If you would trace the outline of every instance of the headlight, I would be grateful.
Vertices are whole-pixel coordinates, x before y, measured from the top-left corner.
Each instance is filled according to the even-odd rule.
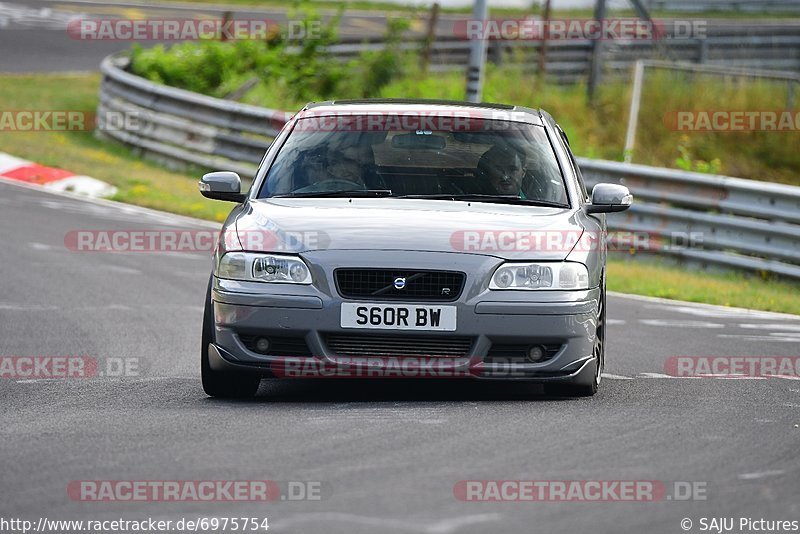
[[[563,262],[564,263],[504,263],[494,272],[488,288],[495,290],[559,290],[563,289],[580,290],[589,289],[589,281],[588,270],[583,264]]]
[[[225,279],[277,283],[312,284],[312,278],[308,266],[299,257],[243,252],[228,252],[220,260],[215,273],[217,277]]]

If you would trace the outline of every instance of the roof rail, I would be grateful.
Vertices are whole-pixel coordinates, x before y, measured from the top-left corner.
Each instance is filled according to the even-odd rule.
[[[416,104],[443,105],[492,109],[514,110],[516,107],[512,105],[493,103],[472,103],[464,101],[437,99],[392,98],[378,98],[376,99],[352,99],[332,100],[321,102],[313,102],[306,105],[306,109],[323,106],[349,105],[366,104]]]

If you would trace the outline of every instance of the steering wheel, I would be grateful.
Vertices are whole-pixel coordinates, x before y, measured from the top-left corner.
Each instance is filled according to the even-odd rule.
[[[365,188],[364,183],[341,179],[326,179],[293,191],[293,193],[302,193],[323,192],[341,190],[364,190]]]

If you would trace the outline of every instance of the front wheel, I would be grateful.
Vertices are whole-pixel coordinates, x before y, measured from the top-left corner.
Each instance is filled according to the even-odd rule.
[[[206,394],[212,397],[227,398],[249,398],[255,395],[259,387],[260,376],[242,373],[216,371],[211,368],[209,358],[209,345],[214,342],[214,330],[213,307],[211,296],[211,279],[208,286],[204,312],[201,339],[201,375],[203,388]]]
[[[605,359],[605,314],[606,302],[605,279],[601,280],[601,292],[598,304],[597,326],[593,351],[595,366],[595,373],[591,384],[575,384],[571,383],[561,384],[547,384],[545,388],[546,393],[561,396],[584,397],[592,396],[597,393],[602,377]]]

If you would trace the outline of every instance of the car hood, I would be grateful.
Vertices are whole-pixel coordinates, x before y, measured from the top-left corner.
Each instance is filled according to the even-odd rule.
[[[375,198],[254,199],[246,204],[236,220],[236,227],[242,247],[247,250],[297,253],[314,250],[404,250],[482,254],[509,259],[564,260],[584,231],[575,219],[575,213],[569,209],[442,200]]]

